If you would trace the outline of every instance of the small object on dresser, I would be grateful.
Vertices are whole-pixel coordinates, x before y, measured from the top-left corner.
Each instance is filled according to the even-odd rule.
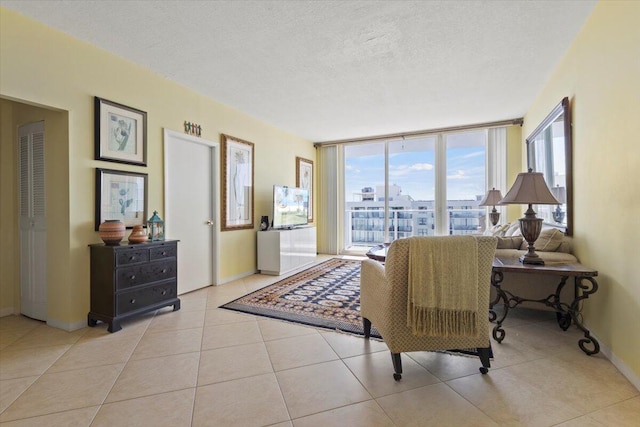
[[[154,211],[153,215],[147,222],[147,228],[149,235],[149,240],[154,241],[163,241],[165,238],[164,222],[158,215],[157,211]]]
[[[263,216],[261,217],[260,230],[264,231],[268,230],[269,226],[269,221],[268,216]]]
[[[148,240],[148,236],[142,225],[134,225],[132,231],[129,236],[128,241],[131,243],[140,243],[145,242]]]
[[[119,220],[107,220],[99,225],[99,235],[103,241],[107,245],[117,245],[121,242],[124,237],[125,233],[125,227],[124,223]]]

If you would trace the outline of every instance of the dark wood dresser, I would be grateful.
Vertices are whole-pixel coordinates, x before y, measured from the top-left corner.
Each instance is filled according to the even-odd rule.
[[[90,285],[90,311],[88,315],[88,326],[95,326],[98,320],[109,324],[108,331],[115,332],[121,329],[120,322],[124,319],[171,305],[175,311],[180,309],[180,301],[177,297],[177,239],[144,243],[112,245],[96,244],[89,245],[91,266]]]

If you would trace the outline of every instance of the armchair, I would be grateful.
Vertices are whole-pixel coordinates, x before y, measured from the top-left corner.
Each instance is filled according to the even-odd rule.
[[[396,240],[389,247],[384,265],[369,259],[362,261],[361,272],[361,309],[366,339],[370,336],[372,322],[391,351],[395,379],[400,381],[402,372],[400,352],[464,349],[473,350],[480,358],[482,365],[479,372],[486,374],[490,365],[491,350],[490,341],[489,309],[491,272],[497,241],[496,237],[445,236],[447,237],[416,237]],[[447,272],[446,268],[460,269],[465,265],[477,265],[477,275],[474,268],[467,268],[474,271],[466,281],[475,283],[456,282],[455,286],[471,294],[476,307],[473,333],[448,332],[440,335],[415,333],[408,316],[408,304],[411,250],[416,254],[416,244],[425,244],[433,253],[420,252],[420,257],[432,259],[442,259],[442,253],[451,253],[451,245],[457,245],[455,253],[460,256],[450,257],[451,262],[433,262],[432,274]],[[418,239],[438,239],[435,248],[443,248],[435,253],[433,241],[422,241]],[[458,251],[461,237],[467,239],[463,251]],[[422,280],[423,286],[432,286],[426,280]],[[414,279],[412,289],[417,286]]]

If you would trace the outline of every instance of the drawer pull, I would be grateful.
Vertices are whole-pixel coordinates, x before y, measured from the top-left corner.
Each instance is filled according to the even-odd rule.
[[[135,304],[136,300],[134,299],[136,298],[130,300],[131,305],[132,304]]]
[[[166,273],[167,271],[167,269],[163,269],[162,272],[162,273]]]
[[[165,290],[164,289],[161,293],[161,295],[164,295],[162,296],[166,295],[167,291]]]
[[[135,280],[136,276],[135,275],[131,275],[130,280]]]
[[[164,257],[166,255],[166,251],[164,251],[161,253]]]
[[[135,256],[131,256],[129,259],[131,261],[133,261],[137,258]]]

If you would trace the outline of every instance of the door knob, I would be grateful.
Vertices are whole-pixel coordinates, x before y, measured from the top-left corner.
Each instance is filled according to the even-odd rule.
[[[210,226],[214,225],[214,222],[211,220],[207,220],[205,224]]]

